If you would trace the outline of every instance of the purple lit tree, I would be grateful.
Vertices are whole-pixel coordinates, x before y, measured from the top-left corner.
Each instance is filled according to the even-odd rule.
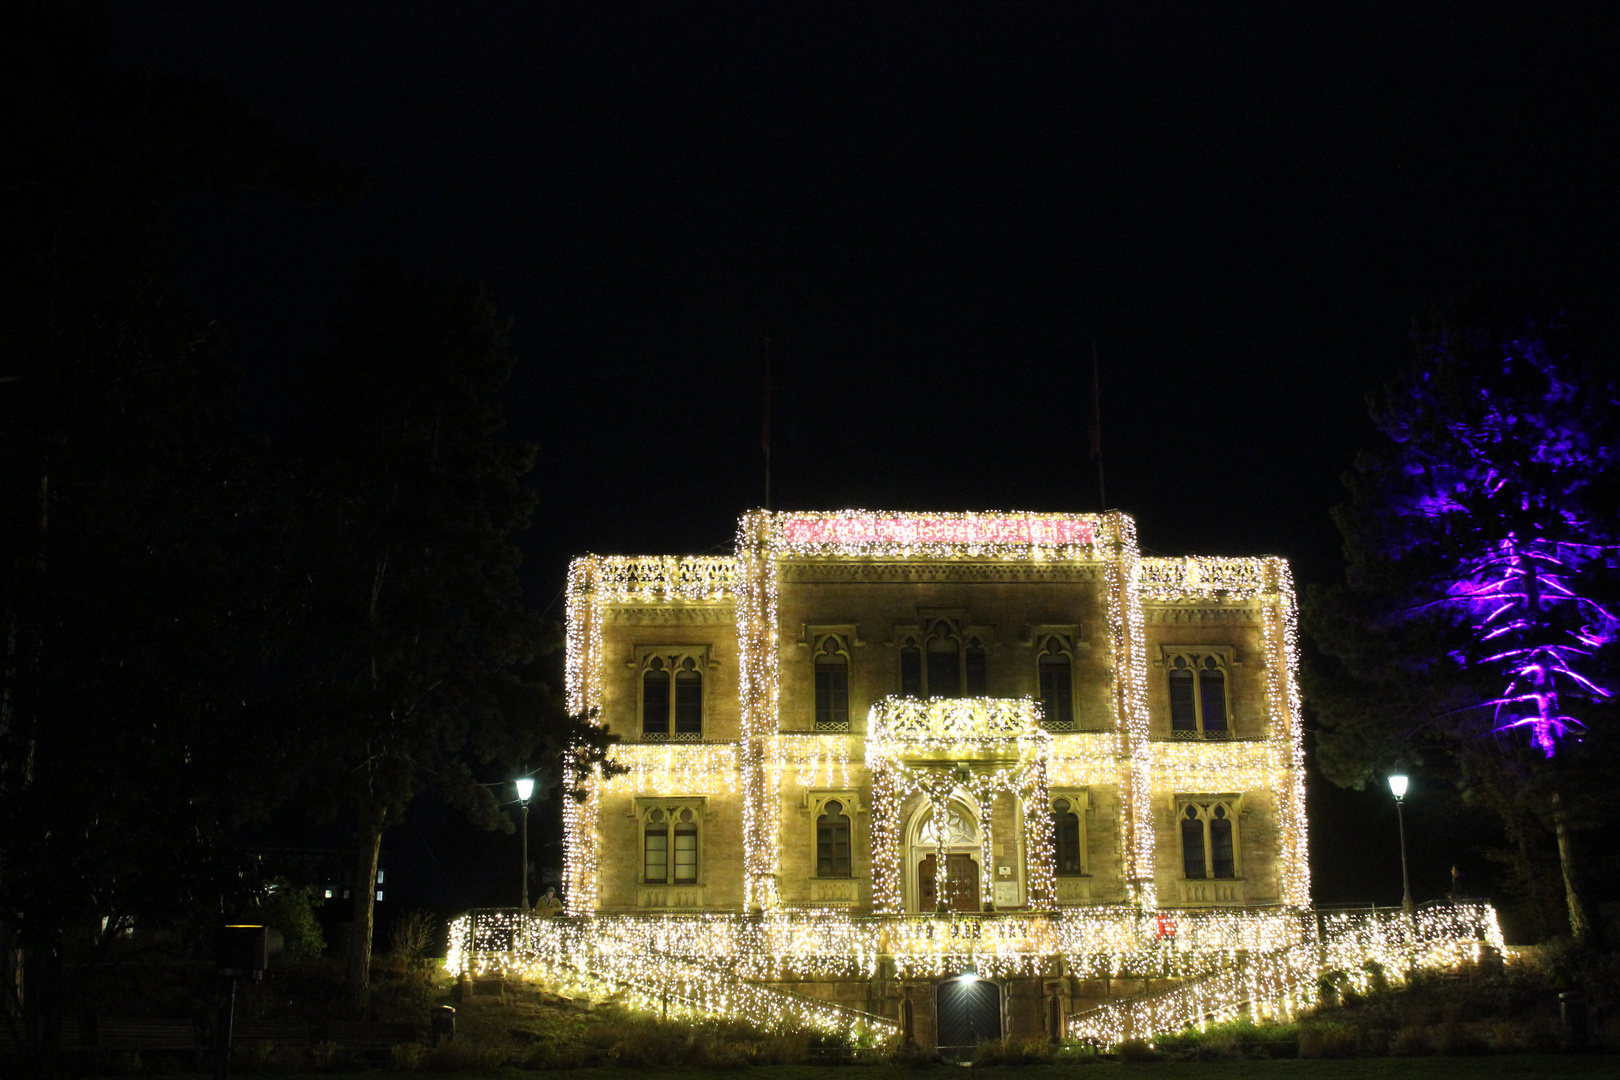
[[[1335,511],[1350,562],[1347,587],[1313,596],[1313,634],[1334,667],[1334,677],[1317,677],[1323,770],[1337,782],[1365,782],[1374,769],[1437,747],[1478,764],[1481,746],[1547,791],[1547,812],[1557,833],[1571,927],[1578,938],[1591,931],[1578,886],[1573,845],[1558,781],[1559,761],[1583,741],[1618,684],[1611,671],[1617,630],[1617,474],[1620,457],[1615,391],[1560,354],[1547,320],[1494,315],[1476,308],[1467,318],[1443,321],[1420,340],[1419,363],[1411,377],[1373,402],[1373,418],[1390,442],[1360,458],[1347,481],[1353,501]]]

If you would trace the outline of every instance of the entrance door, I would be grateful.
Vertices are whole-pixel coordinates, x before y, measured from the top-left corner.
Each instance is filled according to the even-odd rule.
[[[994,982],[976,979],[953,979],[940,983],[937,994],[938,1049],[942,1057],[949,1059],[971,1058],[979,1044],[988,1040],[998,1040],[1002,1037],[1000,997],[1000,987]]]
[[[948,854],[947,859],[947,873],[950,883],[951,906],[954,911],[975,912],[981,910],[979,890],[980,883],[979,864],[968,854]]]
[[[979,865],[971,855],[951,853],[946,856],[947,895],[950,899],[949,910],[960,912],[975,912],[981,909],[979,886]],[[918,863],[919,907],[924,913],[937,911],[940,897],[937,855],[929,854]]]

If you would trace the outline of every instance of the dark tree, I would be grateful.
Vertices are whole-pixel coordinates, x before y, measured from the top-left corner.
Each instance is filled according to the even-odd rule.
[[[1510,837],[1523,828],[1524,802],[1537,803],[1557,835],[1571,929],[1581,939],[1593,930],[1581,893],[1566,789],[1613,737],[1606,728],[1613,683],[1620,464],[1620,428],[1614,391],[1566,354],[1554,323],[1477,302],[1438,319],[1420,339],[1418,365],[1409,378],[1373,401],[1373,418],[1389,442],[1361,456],[1347,481],[1352,500],[1335,511],[1349,563],[1346,586],[1314,594],[1307,622],[1328,662],[1313,673],[1311,691],[1321,723],[1320,762],[1330,780],[1361,787],[1379,767],[1437,753],[1465,793],[1490,803],[1502,816]]]
[[[423,788],[430,788],[486,826],[512,828],[491,788],[478,783],[477,762],[504,762],[507,768],[567,743],[571,729],[529,667],[555,635],[522,602],[514,535],[530,522],[536,498],[521,482],[533,463],[534,448],[503,443],[500,391],[513,366],[506,326],[478,289],[412,279],[385,267],[361,275],[339,323],[337,347],[307,369],[294,448],[298,557],[306,568],[309,588],[303,632],[302,750],[318,770],[323,805],[353,817],[359,838],[348,968],[349,987],[360,996],[368,984],[376,870],[382,838]]]
[[[274,178],[311,191],[309,164],[213,86],[109,71],[94,7],[16,2],[0,8],[0,654],[0,923],[19,940],[27,962],[27,1033],[49,1069],[70,949],[76,971],[132,922],[155,929],[218,914],[230,878],[228,828],[242,813],[266,762],[250,761],[249,678],[264,625],[259,591],[249,573],[258,447],[233,423],[233,374],[218,354],[213,327],[168,284],[156,239],[161,206],[204,181],[226,190]]]

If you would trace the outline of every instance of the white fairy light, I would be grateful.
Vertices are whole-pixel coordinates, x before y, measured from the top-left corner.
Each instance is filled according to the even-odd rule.
[[[1290,570],[1281,559],[1141,557],[1129,516],[1008,513],[908,514],[852,510],[829,513],[748,513],[739,522],[735,555],[726,557],[584,557],[571,563],[567,584],[566,699],[571,713],[598,722],[603,705],[603,626],[615,606],[722,606],[736,618],[740,727],[737,742],[615,744],[606,771],[571,754],[564,780],[585,799],[564,802],[566,919],[482,913],[453,927],[449,965],[456,971],[508,971],[687,1015],[720,1015],[848,1032],[867,1021],[832,1006],[806,1014],[803,999],[752,982],[876,978],[882,957],[897,978],[940,978],[970,969],[990,978],[1055,975],[1184,980],[1175,992],[1092,1015],[1072,1031],[1105,1042],[1128,1030],[1147,1036],[1190,1016],[1225,1015],[1246,1001],[1268,1015],[1289,1015],[1310,1000],[1321,963],[1390,957],[1390,965],[1458,963],[1501,941],[1490,908],[1447,919],[1424,913],[1404,930],[1379,913],[1324,917],[1323,936],[1310,912],[1295,606]],[[871,710],[866,734],[782,731],[777,588],[785,562],[825,559],[1071,563],[1098,568],[1101,578],[1113,720],[1105,730],[1047,733],[1031,699],[884,700]],[[743,821],[744,911],[643,916],[600,913],[601,798],[605,794],[738,796]],[[1260,624],[1269,715],[1263,739],[1170,743],[1149,739],[1147,606],[1238,605]],[[1155,883],[1154,798],[1174,791],[1272,792],[1277,807],[1279,907],[1160,911]],[[919,795],[934,812],[960,798],[979,819],[981,894],[991,893],[996,801],[1012,795],[1023,812],[1025,912],[904,915],[900,884],[902,808]],[[873,915],[828,910],[786,910],[778,883],[784,789],[862,792],[868,811]],[[1053,785],[1118,791],[1119,846],[1128,904],[1056,907],[1049,797]]]

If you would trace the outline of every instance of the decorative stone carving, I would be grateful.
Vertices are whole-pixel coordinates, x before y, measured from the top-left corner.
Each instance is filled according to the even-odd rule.
[[[641,607],[609,606],[603,611],[604,623],[614,625],[651,626],[695,626],[730,625],[735,622],[734,609],[729,606],[694,606],[675,607]]]

